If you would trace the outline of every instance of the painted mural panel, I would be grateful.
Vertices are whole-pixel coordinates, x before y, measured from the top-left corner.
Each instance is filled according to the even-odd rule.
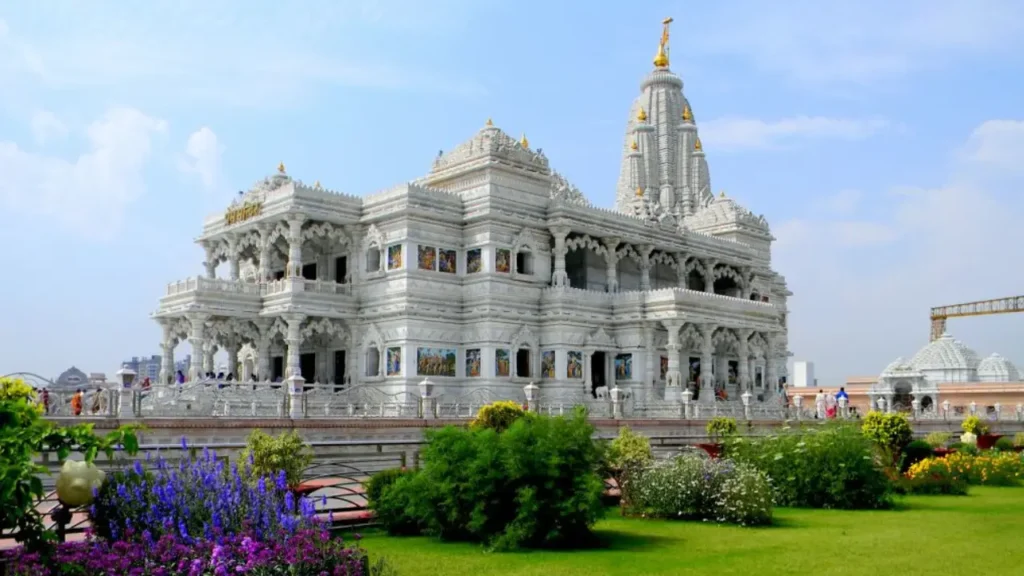
[[[499,377],[506,377],[510,376],[510,353],[508,349],[497,349],[495,352],[495,374]]]
[[[402,350],[400,347],[392,347],[386,349],[386,376],[396,376],[401,374]]]
[[[458,257],[456,250],[451,250],[439,249],[438,254],[438,263],[439,271],[442,272],[454,274],[457,272],[457,263]]]
[[[555,378],[555,351],[552,350],[542,351],[541,366],[541,374],[542,378]]]
[[[403,267],[403,262],[402,245],[399,244],[388,246],[387,253],[387,266],[389,270],[399,269]]]
[[[507,249],[497,249],[495,259],[495,271],[501,273],[509,273],[511,269],[511,252]]]
[[[567,378],[572,379],[583,379],[583,355],[581,351],[569,351],[567,354]]]
[[[632,354],[617,354],[614,360],[615,376],[616,380],[632,380]]]
[[[660,356],[660,380],[666,380],[667,373],[668,369],[668,357],[664,356]]]
[[[465,368],[466,377],[477,377],[481,376],[481,349],[466,349]]]
[[[457,351],[454,349],[421,347],[417,349],[417,375],[426,376],[435,376],[452,377],[456,376],[456,367]]]
[[[467,250],[467,273],[471,274],[480,272],[482,269],[482,249],[478,248]]]
[[[437,264],[437,260],[436,256],[437,252],[435,247],[419,245],[418,250],[418,268],[422,270],[427,270],[432,271],[436,270]]]

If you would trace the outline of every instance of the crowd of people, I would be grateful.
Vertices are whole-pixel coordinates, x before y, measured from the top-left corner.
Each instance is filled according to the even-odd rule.
[[[815,419],[832,419],[837,417],[840,403],[840,400],[844,400],[848,403],[849,397],[843,386],[835,394],[827,393],[821,388],[815,398]]]

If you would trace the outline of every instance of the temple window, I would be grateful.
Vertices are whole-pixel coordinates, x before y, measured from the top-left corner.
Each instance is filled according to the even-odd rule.
[[[520,275],[532,275],[534,270],[533,265],[533,255],[527,251],[520,251],[516,253],[516,273]]]
[[[302,266],[301,273],[303,278],[307,280],[317,280],[317,263],[310,263]]]
[[[714,281],[714,293],[716,294],[735,297],[739,297],[741,294],[740,288],[734,279],[728,276],[723,276]]]
[[[347,260],[347,256],[342,256],[335,258],[335,282],[340,284],[346,282],[348,271]]]
[[[752,292],[750,296],[750,300],[753,301],[758,301],[761,299],[760,295],[756,292]]]
[[[587,268],[586,259],[587,251],[580,249],[570,251],[565,255],[566,271],[569,281],[570,287],[574,288],[587,289]]]
[[[366,253],[366,272],[376,272],[380,270],[381,266],[381,250],[377,247],[370,247]]]
[[[273,273],[273,278],[276,280],[280,280],[284,278],[285,276],[285,271],[283,270],[278,270]]]
[[[686,282],[686,288],[690,290],[699,291],[703,292],[705,285],[704,279],[700,272],[695,269],[687,273]]]
[[[368,348],[366,354],[366,377],[375,377],[380,375],[380,349],[374,346]]]

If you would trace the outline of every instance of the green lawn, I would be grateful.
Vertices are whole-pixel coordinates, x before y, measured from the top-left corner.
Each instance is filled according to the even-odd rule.
[[[775,526],[755,529],[688,522],[624,519],[612,512],[595,529],[608,543],[607,548],[583,551],[537,551],[491,554],[473,544],[443,543],[431,538],[392,538],[379,533],[364,534],[362,544],[373,556],[384,554],[397,566],[400,576],[519,575],[556,576],[562,575],[609,576],[652,574],[766,575],[771,574],[847,575],[1024,574],[1024,552],[1019,549],[1020,535],[1024,533],[1024,488],[973,488],[967,497],[930,496],[902,498],[896,511],[866,512],[778,509]]]

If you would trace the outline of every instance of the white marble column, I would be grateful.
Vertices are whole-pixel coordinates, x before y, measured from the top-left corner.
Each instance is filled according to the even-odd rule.
[[[666,349],[668,357],[668,369],[666,375],[666,400],[679,400],[684,384],[680,363],[680,352],[682,347],[679,341],[679,334],[683,324],[681,321],[662,321],[667,331],[667,340]]]
[[[230,279],[234,281],[238,280],[240,276],[240,267],[239,256],[237,250],[237,241],[236,236],[232,235],[228,237],[229,265],[229,269]]]
[[[593,386],[593,380],[591,363],[592,359],[593,351],[589,350],[583,351],[583,363],[584,385],[584,397],[590,396]]]
[[[709,258],[702,261],[705,268],[705,292],[710,293],[714,293],[714,268],[717,264],[717,261]]]
[[[701,324],[700,329],[702,338],[701,353],[700,380],[700,388],[699,401],[702,403],[714,403],[714,375],[712,374],[713,354],[713,347],[712,336],[716,326],[712,324]]]
[[[555,246],[552,252],[554,259],[554,268],[551,280],[551,285],[555,287],[569,287],[569,279],[567,274],[565,258],[567,253],[567,249],[565,243],[567,235],[572,231],[568,226],[553,226],[549,230],[553,237]],[[512,263],[514,270],[515,264],[515,259]]]
[[[302,323],[305,319],[305,316],[301,314],[290,314],[284,317],[287,323],[287,334],[286,339],[287,349],[285,367],[285,380],[294,375],[301,375],[300,352],[300,348],[302,343],[301,328]]]
[[[678,287],[683,289],[687,288],[687,278],[686,267],[687,255],[683,252],[677,252],[675,256],[677,276]]]
[[[259,251],[258,274],[258,281],[262,282],[270,279],[271,275],[270,262],[272,245],[270,239],[272,233],[272,229],[269,225],[260,223],[259,228],[260,238]]]
[[[174,334],[172,334],[172,321],[168,319],[161,319],[159,322],[162,328],[163,338],[161,345],[162,350],[161,363],[161,367],[159,375],[159,384],[168,384],[174,378]]]
[[[619,288],[617,273],[617,269],[618,257],[616,251],[621,239],[617,237],[605,237],[602,241],[606,249],[605,262],[606,260],[606,274],[607,292],[617,292]]]
[[[647,291],[651,289],[650,272],[651,267],[650,256],[653,250],[653,246],[649,245],[641,245],[636,247],[640,258],[640,290]]]
[[[214,251],[214,245],[209,242],[203,242],[202,247],[204,248],[205,256],[204,266],[205,268],[207,278],[214,279],[216,278],[216,265]]]
[[[192,347],[192,361],[189,368],[189,379],[193,381],[199,379],[203,372],[203,364],[206,354],[205,329],[206,315],[199,314],[188,317],[191,325],[191,331],[189,337],[189,342]]]
[[[304,216],[300,214],[290,216],[287,221],[289,228],[288,240],[289,244],[289,256],[287,277],[301,277],[302,261],[302,226],[305,220]]]
[[[776,347],[774,335],[769,333],[764,336],[767,344],[766,350],[765,383],[766,389],[773,393],[777,392],[778,387]]]
[[[746,329],[736,331],[739,337],[738,352],[739,356],[738,361],[738,382],[740,391],[747,391],[751,389],[751,385],[750,378],[751,374],[749,370],[750,364],[748,339],[753,331]]]

